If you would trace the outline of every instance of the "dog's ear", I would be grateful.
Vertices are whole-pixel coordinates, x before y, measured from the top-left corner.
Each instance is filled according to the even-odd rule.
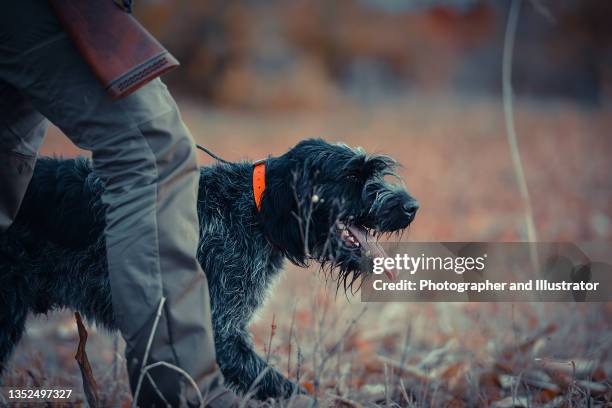
[[[286,162],[279,158],[267,160],[266,187],[262,198],[261,217],[266,238],[292,262],[300,266],[305,266],[306,256],[304,249],[304,243],[300,227],[298,210],[292,185],[295,181],[292,176],[292,172]]]
[[[374,155],[366,158],[364,165],[364,172],[367,178],[374,177],[372,176],[379,175],[383,176],[386,175],[394,175],[397,166],[397,162],[392,158],[388,156],[382,155]]]
[[[395,174],[396,162],[390,157],[381,155],[367,156],[364,154],[358,154],[345,163],[343,174],[347,177],[365,181],[376,176],[383,176],[391,174]]]

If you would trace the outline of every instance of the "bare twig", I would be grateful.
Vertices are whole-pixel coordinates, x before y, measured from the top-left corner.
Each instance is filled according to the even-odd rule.
[[[531,2],[534,8],[544,17],[548,20],[548,22],[553,24],[557,23],[557,20],[550,9],[543,4],[540,0],[531,0]]]
[[[390,391],[391,393],[391,388],[389,385],[389,368],[387,364],[384,364],[384,385],[385,403],[386,407],[391,405],[391,398]]]
[[[88,334],[79,312],[75,312],[75,316],[78,330],[79,342],[75,358],[78,363],[81,372],[84,391],[87,400],[90,407],[95,408],[100,407],[100,402],[97,384],[94,377],[93,372],[86,353],[86,345]]]
[[[338,352],[343,349],[343,345],[347,338],[348,338],[358,322],[367,310],[367,306],[364,306],[358,315],[352,319],[339,339],[334,345],[327,349],[325,355],[321,357],[319,362],[314,361],[312,366],[316,367],[315,372],[316,374],[313,383],[316,393],[318,393],[320,382],[320,378],[324,371],[329,360]],[[323,344],[324,339],[320,337],[317,343]],[[318,330],[322,331],[323,321],[321,321],[321,328]],[[315,345],[315,349],[318,349],[319,345]],[[316,353],[313,351],[313,358]]]
[[[382,356],[377,356],[377,359],[384,364],[386,364],[394,368],[398,374],[396,374],[404,378],[410,378],[422,383],[423,384],[428,384],[431,380],[430,376],[427,372],[416,367],[405,364],[402,365],[394,359],[388,357]]]
[[[158,387],[154,380],[151,376],[147,371],[146,376],[149,380],[156,393],[160,398],[166,405],[166,406],[170,406],[170,404],[166,399],[161,391]]]
[[[41,387],[41,382],[38,378],[36,374],[31,370],[30,369],[26,369],[26,373],[31,380],[32,380],[32,384],[36,387]]]
[[[297,213],[291,213],[297,220],[300,233],[300,237],[301,237],[304,243],[305,255],[308,255],[306,240],[302,216],[302,203],[298,195],[297,188],[297,181],[298,175],[294,171],[293,175],[293,179],[292,188],[294,199],[296,203],[297,209]]]
[[[158,367],[164,367],[173,370],[177,372],[187,379],[191,386],[195,389],[197,398],[199,402],[198,406],[203,407],[204,405],[204,399],[198,386],[194,379],[187,372],[181,368],[173,364],[164,361],[160,361],[151,364],[144,367],[141,373],[141,376],[146,376],[151,369]],[[154,389],[157,386],[153,383]],[[135,396],[136,399],[136,393]]]
[[[149,371],[157,367],[164,367],[175,371],[182,375],[190,384],[195,390],[199,403],[200,408],[204,406],[204,399],[201,392],[194,379],[183,369],[173,364],[163,361],[156,362],[147,365],[148,358],[150,350],[162,313],[166,298],[162,297],[159,304],[154,322],[148,339],[147,344],[143,358],[140,375],[138,380],[136,389],[134,393],[134,398],[132,404],[132,408],[136,408],[139,394],[142,386],[143,379],[147,377],[154,389],[159,394],[161,394],[159,389],[149,374]],[[166,399],[161,395],[163,401]]]
[[[309,238],[310,223],[311,223],[314,207],[319,201],[323,201],[317,193],[316,187],[312,184],[309,186],[310,194],[307,199],[300,199],[297,188],[298,178],[298,172],[293,172],[293,180],[292,187],[293,195],[297,208],[297,213],[292,213],[293,217],[297,220],[301,238],[302,238],[304,251],[305,256],[310,257]],[[307,208],[305,211],[303,204],[303,200],[307,200]]]
[[[513,0],[511,4],[505,33],[502,68],[502,82],[503,104],[508,141],[515,174],[524,208],[527,237],[529,242],[534,243],[537,241],[537,237],[529,193],[523,168],[514,125],[513,98],[511,81],[513,53],[515,39],[520,9],[522,0]],[[530,253],[531,261],[535,271],[539,271],[539,263],[536,249],[534,245],[530,245]]]
[[[404,398],[407,407],[411,407],[415,405],[414,404],[413,399],[409,396],[404,383],[402,379],[400,377],[399,383],[399,387],[401,394]]]
[[[400,360],[400,366],[403,367],[408,359],[408,355],[410,350],[410,343],[412,331],[412,327],[409,322],[406,327],[405,336],[403,344],[401,357]],[[393,385],[393,389],[399,389],[399,384],[401,381],[401,376],[396,374],[396,381]],[[408,401],[408,399],[405,400]]]
[[[289,332],[288,355],[287,368],[287,377],[289,378],[291,375],[291,363],[292,349],[293,329],[294,331],[295,318],[297,303],[294,303],[294,304],[291,321]]]
[[[119,336],[120,335],[116,334],[113,337],[113,379],[115,382],[119,381],[120,369],[120,363],[121,357],[119,353]]]
[[[141,370],[134,396],[132,404],[132,408],[136,408],[139,394],[142,384],[142,382],[146,374],[145,368],[147,364],[149,354],[153,339],[155,335],[166,299],[165,297],[162,297],[159,303],[156,316],[148,339],[141,367]]]
[[[270,337],[269,335],[268,349],[266,355],[266,362],[269,363],[272,352],[272,342],[274,337],[276,333],[276,329],[275,314],[273,314],[272,319]]]
[[[303,357],[301,350],[300,344],[298,343],[295,345],[297,346],[296,367],[296,381],[299,385],[300,384],[301,378],[301,372]]]

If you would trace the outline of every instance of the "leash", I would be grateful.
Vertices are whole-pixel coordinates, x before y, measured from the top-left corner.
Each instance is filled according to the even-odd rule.
[[[232,163],[218,156],[211,151],[205,147],[197,143],[195,144],[197,148],[203,151],[214,159],[225,164],[230,164]]]
[[[266,159],[261,159],[254,162],[253,165],[252,184],[253,190],[253,195],[257,210],[261,212],[262,199],[266,186],[266,182],[265,178],[266,174]],[[225,164],[230,164],[232,163],[218,156],[208,149],[200,144],[196,144],[196,147],[204,152],[214,159]]]

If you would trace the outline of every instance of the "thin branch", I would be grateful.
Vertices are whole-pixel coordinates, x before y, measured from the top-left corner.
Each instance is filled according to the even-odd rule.
[[[113,379],[116,383],[117,382],[119,381],[120,369],[120,363],[121,357],[119,353],[119,334],[115,334],[113,337]]]
[[[144,378],[146,373],[145,368],[146,367],[150,350],[159,322],[166,299],[165,297],[162,297],[159,303],[156,316],[148,339],[142,363],[140,375],[138,380],[136,389],[134,394],[134,398],[132,404],[132,408],[136,408],[139,394],[142,384]]]
[[[326,365],[330,358],[342,348],[343,344],[349,336],[361,318],[367,310],[367,306],[364,306],[358,315],[353,318],[337,342],[330,348],[328,348],[326,353],[318,364],[313,364],[316,369],[316,375],[314,381],[315,394],[318,392],[320,381],[320,377],[324,371]],[[320,339],[316,343],[323,343],[324,339]],[[312,354],[314,359],[314,354],[318,348],[316,344],[315,350]],[[321,330],[322,330],[323,322],[321,323]]]
[[[75,316],[78,330],[79,342],[75,358],[78,363],[81,372],[84,391],[88,403],[91,408],[96,408],[100,406],[100,401],[97,384],[94,377],[93,372],[86,353],[86,345],[88,334],[79,312],[75,312]]]
[[[165,367],[175,371],[185,377],[190,384],[195,390],[198,398],[199,403],[198,407],[204,407],[204,399],[198,386],[194,379],[187,372],[181,368],[173,364],[164,361],[160,361],[151,364],[144,367],[142,371],[141,376],[145,376],[151,369],[158,367]]]
[[[520,10],[522,0],[513,0],[511,4],[505,33],[502,68],[502,84],[503,104],[507,135],[508,142],[510,150],[515,174],[524,208],[524,214],[528,241],[532,243],[537,242],[537,237],[529,193],[524,172],[516,135],[514,123],[513,100],[512,84],[511,84],[513,52]],[[530,245],[530,253],[531,261],[535,270],[539,270],[539,264],[536,249],[533,245]]]
[[[156,315],[147,343],[140,374],[137,385],[132,404],[132,408],[136,408],[138,399],[144,377],[147,377],[151,383],[155,391],[159,394],[161,393],[149,373],[150,370],[157,367],[165,367],[177,372],[187,379],[191,386],[195,389],[198,399],[200,408],[204,406],[204,399],[198,386],[194,379],[186,371],[179,367],[170,363],[163,361],[157,362],[147,365],[148,358],[150,350],[162,313],[166,298],[162,297],[159,304]],[[162,395],[162,400],[165,400]]]
[[[291,375],[291,365],[292,347],[292,343],[293,333],[295,321],[295,316],[296,312],[297,302],[295,302],[293,308],[292,316],[291,321],[289,332],[288,352],[287,371],[287,377],[289,378]]]
[[[166,399],[161,391],[158,387],[154,380],[151,376],[147,371],[146,376],[149,380],[156,393],[160,398],[166,405],[166,406],[170,406],[170,404]]]
[[[273,339],[276,333],[276,328],[275,315],[273,312],[272,320],[270,336],[269,337],[268,348],[266,356],[266,363],[269,363],[272,352],[272,345]]]
[[[553,24],[557,23],[557,20],[550,9],[543,4],[542,4],[541,0],[531,0],[531,2],[535,10],[539,12],[543,17],[547,19],[549,23]]]

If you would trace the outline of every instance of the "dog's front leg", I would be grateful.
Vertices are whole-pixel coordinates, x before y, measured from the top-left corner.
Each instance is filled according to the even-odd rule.
[[[244,333],[218,339],[216,349],[218,362],[226,380],[235,386],[243,393],[256,390],[256,398],[263,400],[272,397],[289,397],[295,393],[305,393],[298,385],[288,379],[272,367],[253,350],[252,343],[248,334]],[[263,376],[258,378],[264,372]]]

